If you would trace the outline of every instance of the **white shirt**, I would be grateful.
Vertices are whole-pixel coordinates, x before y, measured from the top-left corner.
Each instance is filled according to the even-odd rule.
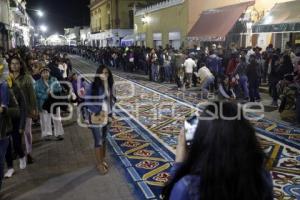
[[[194,60],[190,58],[189,58],[187,59],[186,59],[183,65],[184,65],[185,69],[185,73],[193,73],[193,68],[197,66]]]
[[[63,71],[63,78],[67,78],[67,66],[64,62],[63,64],[59,64],[59,69]]]
[[[198,70],[198,73],[195,73],[196,76],[200,78],[201,82],[205,80],[205,79],[209,77],[213,77],[213,75],[210,71],[206,66],[203,67]]]

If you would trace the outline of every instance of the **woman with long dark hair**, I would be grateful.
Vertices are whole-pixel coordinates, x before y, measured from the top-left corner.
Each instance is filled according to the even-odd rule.
[[[26,149],[27,159],[27,160],[29,164],[33,163],[33,159],[31,155],[32,151],[32,118],[37,118],[38,114],[37,107],[37,102],[34,88],[33,83],[33,81],[30,75],[26,73],[26,68],[24,63],[20,58],[15,56],[10,59],[9,64],[9,70],[12,75],[12,77],[18,86],[19,86],[23,93],[25,98],[26,108],[27,113],[26,114],[26,124],[24,132]]]
[[[115,104],[116,100],[114,93],[114,82],[112,74],[108,67],[101,65],[97,70],[94,80],[87,92],[85,99],[87,105],[87,109],[89,114],[89,126],[92,132],[94,138],[95,148],[95,154],[97,163],[97,167],[98,171],[102,174],[106,174],[109,169],[107,162],[105,161],[106,151],[106,136],[109,130],[112,119],[112,115],[113,105]],[[96,121],[95,119],[99,119],[97,123]]]
[[[243,113],[241,108],[238,105],[227,102],[222,103],[216,103],[212,106],[208,106],[201,115],[195,135],[189,150],[187,150],[184,132],[180,134],[176,155],[176,162],[173,169],[173,175],[171,180],[164,190],[163,195],[164,199],[179,200],[220,200],[269,200],[273,199],[272,189],[273,189],[271,174],[266,169],[265,156],[251,124],[244,118],[243,114],[239,117],[239,113]],[[211,113],[214,113],[213,118]],[[208,117],[213,119],[208,120]]]
[[[8,93],[9,97],[8,98],[9,102],[7,112],[10,108],[11,113],[7,113],[9,120],[4,122],[5,123],[11,124],[11,128],[7,135],[10,137],[9,142],[5,156],[7,165],[7,171],[4,176],[6,178],[10,178],[14,175],[15,171],[13,164],[13,150],[18,155],[19,159],[19,166],[21,170],[25,169],[27,164],[26,161],[26,157],[24,151],[22,147],[22,136],[24,132],[26,116],[26,104],[24,95],[20,87],[16,83],[12,77],[11,73],[7,78],[7,85]],[[9,65],[17,65],[13,60]]]

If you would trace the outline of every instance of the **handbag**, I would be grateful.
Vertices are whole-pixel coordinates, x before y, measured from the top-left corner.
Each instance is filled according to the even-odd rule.
[[[98,114],[91,114],[91,120],[90,120],[92,124],[97,125],[104,125],[108,124],[108,113],[104,111],[102,111]]]

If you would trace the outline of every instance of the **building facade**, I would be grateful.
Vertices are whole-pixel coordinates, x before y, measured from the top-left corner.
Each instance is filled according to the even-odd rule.
[[[135,14],[135,33],[137,45],[145,44],[150,47],[153,47],[170,45],[177,49],[181,47],[191,47],[195,45],[202,45],[209,42],[219,43],[223,45],[228,45],[233,42],[240,46],[248,46],[259,45],[265,48],[269,43],[279,43],[281,48],[283,42],[274,42],[274,33],[252,33],[253,25],[264,17],[277,3],[282,3],[290,0],[258,0],[254,1],[250,0],[228,0],[224,1],[198,0],[166,0],[157,4],[138,10]],[[218,21],[224,22],[230,29],[223,28],[221,23],[219,28]],[[211,25],[211,30],[202,30],[207,27]],[[220,31],[225,32],[220,35],[221,37],[217,37]],[[206,18],[211,15],[213,18]],[[223,16],[224,18],[216,19]],[[205,18],[206,24],[203,23]],[[222,11],[224,15],[220,14]]]
[[[7,0],[0,0],[0,48],[2,48],[5,50],[9,49],[10,47],[10,36],[9,38],[10,31],[9,33],[10,27],[10,20],[9,5],[9,1]]]
[[[32,46],[34,43],[34,23],[26,11],[26,0],[0,0],[0,47],[4,48],[5,50],[19,46]]]
[[[158,0],[149,1],[147,0],[90,0],[91,32],[91,45],[99,47],[114,46],[119,46],[121,39],[128,35],[132,35],[134,31],[134,17],[135,9],[140,7],[144,7],[150,4],[157,2]]]
[[[81,28],[80,26],[76,26],[72,28],[65,28],[64,31],[64,35],[67,40],[67,42],[68,40],[70,45],[76,45],[80,43],[80,32]]]
[[[82,27],[80,30],[80,45],[89,46],[91,46],[90,37],[91,39],[91,31],[90,27]]]
[[[11,34],[11,39],[12,47],[14,48],[18,46],[32,46],[34,41],[34,24],[32,20],[26,11],[26,1],[24,0],[11,0],[10,3],[10,14]]]

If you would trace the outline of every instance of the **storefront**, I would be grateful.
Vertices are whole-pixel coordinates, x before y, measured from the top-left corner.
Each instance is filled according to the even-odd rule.
[[[129,35],[125,36],[125,37],[121,39],[121,46],[124,47],[129,47],[135,45],[136,40],[135,35]]]
[[[202,12],[198,20],[192,28],[188,34],[188,39],[196,45],[202,45],[211,42],[217,43],[221,43],[226,46],[230,43],[240,44],[240,36],[241,32],[247,31],[247,29],[243,30],[243,26],[240,22],[240,19],[246,11],[250,6],[254,5],[255,1],[251,1],[243,3],[207,10]]]
[[[299,13],[300,7],[300,0],[292,1],[277,4],[271,9],[269,13],[253,26],[253,42],[259,44],[261,43],[267,45],[271,43],[277,48],[283,49],[296,46],[296,45],[300,45],[300,17]]]

